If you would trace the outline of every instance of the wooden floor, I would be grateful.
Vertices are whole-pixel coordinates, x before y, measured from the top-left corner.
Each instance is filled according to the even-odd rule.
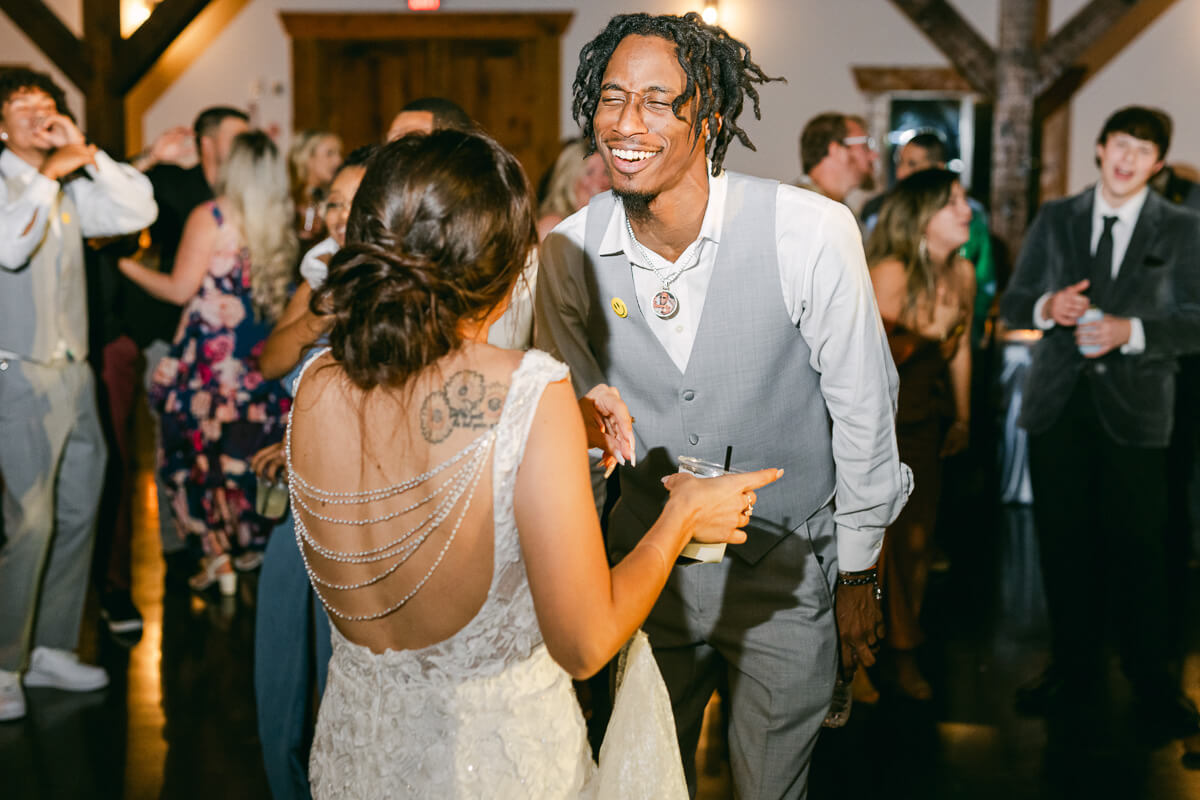
[[[1041,669],[1045,656],[1046,630],[1029,509],[1016,505],[978,514],[970,530],[955,534],[952,570],[931,581],[924,618],[930,638],[920,655],[936,694],[933,702],[913,703],[885,694],[876,706],[856,706],[846,729],[824,732],[813,759],[811,798],[1144,798],[1180,800],[1200,798],[1200,772],[1184,768],[1179,743],[1153,747],[1138,739],[1120,673],[1113,671],[1113,696],[1104,748],[1085,751],[1058,740],[1042,721],[1019,718],[1012,710],[1013,689]],[[237,596],[224,601],[165,591],[155,524],[154,490],[148,470],[138,474],[135,516],[135,599],[145,616],[144,636],[130,649],[103,633],[93,602],[88,605],[82,654],[108,667],[113,680],[107,691],[85,694],[31,689],[27,719],[0,725],[0,798],[7,800],[73,798],[197,798],[219,800],[269,797],[259,751],[251,686],[255,580],[242,580]],[[716,703],[712,704],[699,756],[700,798],[732,797]],[[1192,581],[1185,686],[1200,701],[1200,593]]]

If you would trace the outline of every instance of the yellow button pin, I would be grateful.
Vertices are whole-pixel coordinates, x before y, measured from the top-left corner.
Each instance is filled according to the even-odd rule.
[[[611,306],[614,312],[621,318],[626,318],[628,315],[628,310],[623,300],[618,297],[612,297]]]
[[[61,220],[63,224],[69,224],[71,219],[70,214],[66,212],[62,212],[61,216]]]

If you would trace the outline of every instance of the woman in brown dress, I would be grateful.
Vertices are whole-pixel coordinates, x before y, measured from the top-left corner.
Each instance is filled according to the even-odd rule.
[[[911,175],[895,187],[881,209],[878,223],[867,243],[867,257],[879,307],[899,375],[897,430],[900,457],[914,472],[914,490],[905,508],[886,534],[879,564],[885,599],[887,661],[894,667],[895,682],[900,692],[919,700],[929,699],[933,692],[918,667],[914,654],[924,637],[919,622],[940,492],[941,459],[964,450],[968,441],[971,352],[965,333],[970,331],[975,289],[974,267],[958,253],[969,237],[971,211],[955,172],[931,168]]]

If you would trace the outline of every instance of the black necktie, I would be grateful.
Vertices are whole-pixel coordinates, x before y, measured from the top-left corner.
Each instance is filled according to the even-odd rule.
[[[1118,216],[1104,216],[1103,221],[1104,227],[1098,242],[1093,261],[1091,280],[1091,287],[1088,294],[1094,304],[1102,307],[1112,283],[1113,253],[1113,241],[1112,230]]]

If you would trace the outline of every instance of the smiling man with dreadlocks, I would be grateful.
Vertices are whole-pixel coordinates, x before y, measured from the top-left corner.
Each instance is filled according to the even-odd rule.
[[[689,787],[695,792],[694,759],[704,708],[723,672],[729,679],[731,765],[736,792],[742,798],[796,798],[805,796],[811,751],[832,697],[840,634],[843,665],[871,664],[881,629],[874,569],[885,529],[903,506],[912,478],[897,456],[893,417],[898,384],[870,284],[856,222],[846,207],[811,192],[721,169],[731,140],[753,147],[737,120],[748,97],[759,115],[758,84],[772,80],[751,60],[749,47],[693,14],[681,16],[618,15],[583,51],[574,86],[574,114],[607,166],[614,187],[561,224],[543,243],[537,295],[537,344],[568,362],[579,396],[604,383],[616,388],[627,407],[604,418],[622,421],[605,439],[620,470],[621,495],[608,520],[609,553],[615,560],[632,550],[666,502],[661,478],[677,470],[681,455],[722,463],[731,449],[733,468],[785,467],[784,477],[759,491],[745,542],[718,561],[677,566],[645,626],[670,693]]]

